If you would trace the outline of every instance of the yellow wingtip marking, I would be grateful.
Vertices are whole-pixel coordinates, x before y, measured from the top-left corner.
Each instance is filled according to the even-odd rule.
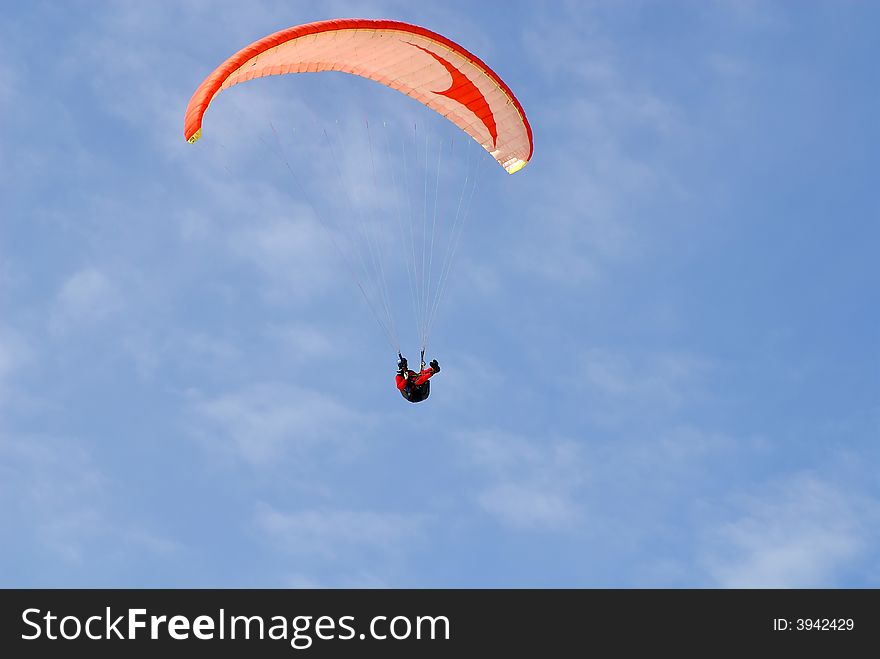
[[[192,144],[199,140],[202,135],[202,130],[200,127],[188,140],[188,142]]]

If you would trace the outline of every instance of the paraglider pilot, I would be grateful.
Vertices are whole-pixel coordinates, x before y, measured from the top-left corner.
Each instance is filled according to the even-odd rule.
[[[396,377],[396,386],[404,398],[413,403],[421,402],[430,395],[430,384],[429,379],[434,375],[439,372],[440,368],[436,358],[430,362],[429,368],[425,368],[424,355],[423,351],[420,372],[409,370],[407,360],[399,353],[398,369]]]

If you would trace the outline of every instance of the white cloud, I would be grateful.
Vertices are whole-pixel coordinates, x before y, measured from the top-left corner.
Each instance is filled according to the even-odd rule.
[[[191,410],[193,421],[193,433],[213,452],[220,449],[237,456],[254,465],[269,465],[291,453],[302,456],[311,450],[323,447],[344,447],[347,452],[354,448],[352,436],[362,437],[370,422],[366,416],[345,406],[335,398],[317,391],[283,384],[260,383],[236,392],[209,398],[199,394],[192,394]]]
[[[210,360],[211,362],[230,363],[240,356],[241,347],[229,340],[202,332],[183,334],[182,345],[186,354],[191,355],[199,360]]]
[[[11,394],[9,384],[14,374],[33,361],[33,352],[29,342],[19,333],[10,329],[0,326],[0,409],[4,406]]]
[[[226,373],[240,369],[248,354],[245,346],[228,336],[224,328],[212,327],[202,331],[182,331],[164,327],[160,329],[146,322],[138,327],[127,331],[119,336],[119,344],[130,359],[139,378],[146,381],[162,374],[169,366],[190,372],[196,371],[203,375],[207,373]]]
[[[102,470],[93,453],[82,439],[73,436],[17,435],[0,432],[0,525],[3,529],[3,541],[0,552],[30,553],[36,556],[51,555],[60,562],[61,567],[46,566],[45,574],[3,574],[0,580],[15,578],[17,583],[25,586],[42,583],[51,575],[56,581],[53,585],[87,585],[112,579],[113,571],[121,565],[127,569],[132,561],[155,557],[166,558],[181,551],[181,544],[141,525],[130,508],[123,508],[123,518],[118,518],[112,502],[126,501],[114,491],[113,478]],[[139,573],[126,573],[123,578],[130,583],[141,578]]]
[[[616,43],[604,37],[600,25],[590,12],[578,5],[575,12],[570,8],[544,20],[526,29],[524,44],[550,97],[535,121],[536,127],[551,124],[556,129],[547,136],[557,142],[542,142],[540,132],[535,132],[536,153],[523,184],[526,189],[540,189],[542,194],[523,200],[528,216],[541,219],[525,237],[530,248],[509,250],[521,256],[517,267],[557,282],[578,286],[598,281],[610,263],[633,259],[651,247],[645,236],[647,218],[644,211],[660,195],[679,194],[680,188],[664,165],[664,158],[688,138],[676,106],[637,75],[631,75]],[[635,155],[629,146],[635,139],[644,146]]]
[[[122,534],[127,543],[133,548],[146,550],[146,552],[154,556],[162,557],[177,556],[184,552],[185,546],[181,543],[171,538],[159,535],[145,528],[131,526]]]
[[[710,361],[698,355],[684,352],[660,351],[635,353],[595,348],[583,352],[578,360],[581,377],[578,386],[586,389],[594,400],[602,403],[591,406],[595,419],[608,423],[628,422],[635,410],[641,415],[675,412],[683,406],[696,404],[708,396],[705,386],[707,376],[713,371]]]
[[[16,70],[12,68],[11,60],[4,56],[2,60],[3,64],[0,67],[0,107],[4,107],[11,103],[18,93],[17,86],[17,81],[18,75]],[[0,54],[5,54],[2,50]]]
[[[94,326],[106,320],[121,307],[121,298],[117,286],[109,276],[95,267],[87,267],[68,277],[57,293],[50,323],[50,329],[57,334],[62,334],[70,329],[82,326]]]
[[[719,52],[712,54],[709,58],[709,67],[720,77],[734,79],[741,78],[751,73],[751,66],[744,58],[731,54]]]
[[[789,22],[783,6],[775,6],[771,3],[767,3],[760,0],[723,0],[716,5],[723,10],[719,15],[719,20],[726,26],[735,25],[739,29],[749,32],[753,31],[785,29]]]
[[[135,2],[115,3],[92,13],[92,20],[88,27],[75,34],[65,58],[60,62],[61,72],[83,78],[82,70],[88,70],[84,82],[100,101],[102,110],[129,124],[143,134],[150,135],[157,147],[168,153],[174,153],[183,143],[182,116],[189,91],[181,87],[181,76],[168,75],[172,72],[190,69],[193,63],[180,48],[156,48],[156,38],[168,38],[166,27],[173,18],[176,29],[182,31],[187,24],[195,34],[198,27],[197,17],[191,12],[154,3],[148,6]]]
[[[720,587],[735,588],[781,588],[828,587],[838,583],[838,577],[876,544],[880,505],[877,501],[865,499],[844,486],[834,484],[809,474],[798,474],[783,480],[760,494],[747,496],[741,501],[742,509],[735,520],[717,526],[707,541],[705,562],[711,576]]]
[[[257,506],[256,525],[286,552],[333,561],[364,553],[385,558],[404,554],[407,545],[420,537],[424,521],[420,516],[368,511],[340,510],[308,510],[293,512],[282,512],[264,503]]]
[[[16,137],[14,128],[18,123],[17,119],[21,112],[21,98],[20,79],[23,73],[20,64],[21,60],[14,52],[16,46],[3,37],[0,31],[0,113],[4,118],[4,125],[0,130],[0,151],[5,155],[0,160],[0,189],[6,188],[9,178],[20,165],[19,157],[10,157],[13,152],[16,156],[25,154],[23,150],[16,148]],[[13,130],[6,132],[12,126]]]
[[[279,342],[283,349],[284,354],[290,357],[296,362],[311,361],[330,357],[334,351],[334,346],[342,343],[342,341],[333,341],[327,333],[315,327],[299,323],[292,323],[284,325],[274,325],[268,328],[267,333],[274,339]]]
[[[506,482],[486,489],[479,494],[478,502],[485,511],[495,516],[503,523],[513,528],[532,529],[540,528],[559,529],[575,526],[579,520],[579,510],[571,496],[563,492],[548,491],[547,484],[540,486],[526,486],[510,482]]]
[[[485,402],[479,397],[474,397],[473,392],[494,391],[502,390],[506,381],[505,373],[482,355],[459,349],[447,348],[438,358],[441,367],[446,363],[460,366],[442,372],[437,377],[442,378],[444,398],[457,401],[460,406],[468,405],[480,409],[484,409]],[[415,365],[420,354],[414,351],[411,355],[404,354],[410,361],[410,365]],[[426,354],[426,361],[431,359],[431,354]]]
[[[88,453],[68,439],[40,436],[16,437],[0,434],[0,507],[4,528],[18,528],[22,524],[17,541],[27,546],[31,542],[57,555],[65,561],[76,562],[81,561],[85,549],[103,529],[106,519],[102,500],[106,493],[106,481]]]
[[[472,467],[485,471],[488,477],[475,495],[477,501],[484,510],[505,525],[520,529],[570,530],[578,525],[580,519],[579,488],[589,478],[590,470],[579,446],[571,441],[547,438],[532,439],[498,431],[485,430],[460,433],[459,442],[466,459]]]
[[[250,226],[240,226],[229,235],[228,248],[232,254],[251,263],[265,276],[268,287],[266,295],[283,300],[297,299],[302,300],[311,298],[326,290],[328,285],[337,278],[330,275],[337,270],[337,260],[321,250],[321,246],[328,246],[326,240],[314,223],[301,220],[278,219],[261,220]]]
[[[282,179],[275,187],[262,178],[259,172],[250,172],[242,176],[221,170],[207,161],[210,155],[206,152],[194,153],[190,165],[197,183],[198,194],[184,202],[178,214],[181,239],[201,258],[217,261],[224,259],[246,264],[261,277],[258,293],[269,302],[281,304],[302,304],[323,295],[339,284],[351,285],[345,265],[335,249],[333,240],[342,240],[330,232],[334,228],[318,218],[314,207]],[[260,166],[275,171],[269,175],[284,175],[284,165],[269,162]],[[261,151],[259,145],[251,151]]]
[[[0,337],[0,382],[2,382],[13,370],[18,360],[19,351],[13,346],[7,337]]]
[[[605,547],[629,551],[683,523],[701,501],[713,500],[720,486],[719,469],[727,469],[735,482],[739,461],[751,459],[765,448],[760,440],[733,437],[686,426],[652,430],[646,437],[643,430],[630,430],[610,436],[586,429],[577,437],[527,435],[495,430],[478,430],[458,434],[459,450],[465,464],[479,475],[478,484],[470,493],[479,507],[503,525],[516,530],[564,532],[582,537],[601,538]],[[700,501],[693,500],[693,492],[701,492]]]

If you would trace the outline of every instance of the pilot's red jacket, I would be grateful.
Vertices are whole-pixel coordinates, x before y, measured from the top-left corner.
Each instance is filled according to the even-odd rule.
[[[396,385],[398,389],[402,391],[406,387],[408,382],[412,385],[417,386],[421,385],[428,381],[435,373],[432,368],[428,367],[417,373],[411,370],[407,370],[407,377],[403,377],[399,372],[396,376]]]

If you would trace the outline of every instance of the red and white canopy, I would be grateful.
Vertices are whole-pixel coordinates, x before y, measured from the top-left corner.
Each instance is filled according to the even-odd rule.
[[[392,20],[338,19],[300,25],[276,32],[249,45],[228,59],[208,76],[193,94],[185,114],[184,138],[193,143],[201,136],[202,118],[212,100],[221,90],[257,77],[307,72],[341,71],[373,80],[410,96],[442,115],[473,137],[511,174],[519,170],[531,159],[533,148],[531,127],[520,104],[510,89],[493,70],[471,53],[447,38],[424,28]]]

